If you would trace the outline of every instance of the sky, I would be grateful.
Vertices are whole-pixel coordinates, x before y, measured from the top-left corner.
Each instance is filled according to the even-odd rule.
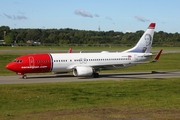
[[[139,30],[146,30],[151,22],[156,22],[155,32],[162,31],[170,33],[180,33],[180,0],[0,0],[0,26],[8,26],[12,29],[25,28],[32,28],[49,29],[53,28],[58,29],[68,28],[81,30],[106,31],[110,31],[110,30],[122,32],[135,32]]]

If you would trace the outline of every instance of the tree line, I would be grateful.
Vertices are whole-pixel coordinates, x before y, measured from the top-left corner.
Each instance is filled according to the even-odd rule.
[[[94,31],[80,30],[67,28],[63,29],[20,29],[22,28],[16,29],[10,29],[10,27],[6,26],[1,26],[0,29],[0,40],[4,40],[6,43],[6,45],[16,44],[17,45],[36,45],[32,43],[41,43],[37,45],[84,45],[105,45],[109,44],[116,45],[135,45],[136,43],[140,38],[144,32],[145,31],[141,30],[134,32],[125,32],[127,33],[120,32],[116,32],[112,30],[110,31]],[[154,46],[180,46],[180,34],[176,32],[177,33],[168,33],[163,31],[159,31],[154,33],[154,38],[153,42]]]

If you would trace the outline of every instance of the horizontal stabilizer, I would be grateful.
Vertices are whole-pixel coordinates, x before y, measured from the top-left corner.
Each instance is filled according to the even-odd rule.
[[[153,62],[157,62],[160,57],[161,54],[163,50],[161,49],[159,52],[152,61]]]

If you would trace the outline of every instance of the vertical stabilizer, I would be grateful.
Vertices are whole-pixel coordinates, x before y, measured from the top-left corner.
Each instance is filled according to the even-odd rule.
[[[156,24],[155,23],[151,23],[148,28],[144,33],[138,42],[135,47],[132,48],[125,51],[123,52],[132,52],[145,53],[149,53],[150,52],[153,40],[154,30]]]

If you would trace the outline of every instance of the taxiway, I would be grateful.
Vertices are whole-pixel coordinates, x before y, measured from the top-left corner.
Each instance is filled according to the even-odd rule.
[[[140,72],[122,73],[100,73],[100,77],[99,78],[83,77],[74,77],[74,76],[69,74],[53,75],[45,75],[39,74],[35,75],[27,74],[28,75],[28,79],[22,79],[21,76],[17,75],[18,76],[0,76],[0,84],[21,84],[36,83],[40,83],[57,82],[76,82],[89,81],[106,80],[136,80],[152,78],[160,79],[165,78],[180,78],[180,71],[171,71],[157,72],[153,71],[155,72]]]

